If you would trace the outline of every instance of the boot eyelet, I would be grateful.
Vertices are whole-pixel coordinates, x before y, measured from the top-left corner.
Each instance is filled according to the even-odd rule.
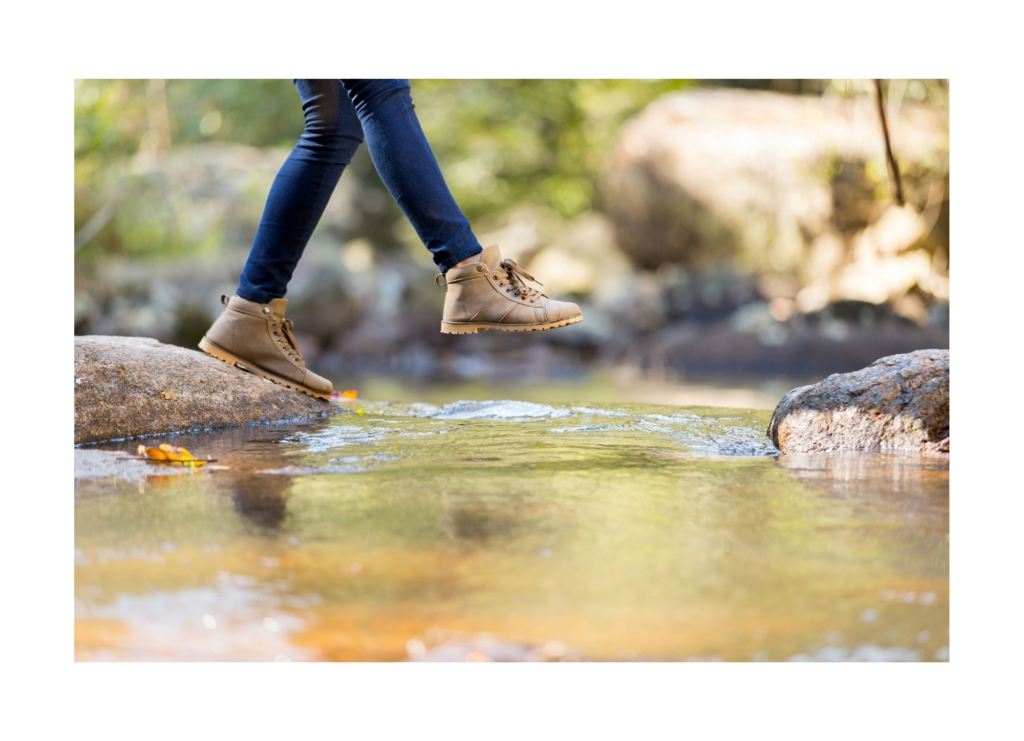
[[[264,314],[269,314],[271,313],[271,309],[267,306],[263,306],[262,310]]]
[[[492,276],[493,280],[497,281],[498,280],[497,276]]]
[[[477,267],[477,271],[479,272],[483,272],[485,269],[486,268],[482,265],[478,265]]]

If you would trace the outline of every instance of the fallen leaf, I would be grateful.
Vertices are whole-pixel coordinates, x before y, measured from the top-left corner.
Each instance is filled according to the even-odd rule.
[[[365,414],[364,410],[362,409],[358,409],[357,412],[358,415],[362,415]]]
[[[140,444],[137,451],[140,456],[145,456],[154,462],[177,463],[188,467],[192,467],[205,465],[207,461],[196,459],[187,449],[180,447],[176,447],[166,443],[162,443],[158,448],[153,448]]]
[[[353,400],[358,397],[358,391],[351,389],[342,392],[334,391],[332,392],[331,397],[334,399],[342,399]]]
[[[150,448],[140,443],[137,450],[138,455],[148,457],[155,460],[166,460],[166,454],[158,448]]]

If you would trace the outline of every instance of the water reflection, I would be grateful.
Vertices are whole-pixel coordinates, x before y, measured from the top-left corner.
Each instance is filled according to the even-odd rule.
[[[292,477],[282,476],[255,475],[244,478],[237,478],[226,485],[232,492],[232,499],[236,511],[244,518],[267,534],[275,534],[282,527],[287,515],[287,499],[291,489]]]
[[[946,459],[930,458],[902,452],[880,452],[840,451],[805,455],[782,455],[777,458],[780,467],[800,482],[840,495],[863,495],[867,490],[892,497],[911,497],[928,501],[937,506],[946,506],[949,484],[949,463]]]
[[[463,496],[443,490],[440,495],[439,507],[440,511],[440,529],[446,538],[453,541],[463,540],[481,543],[513,539],[525,526],[518,508],[511,506],[503,510],[490,507],[475,506]],[[508,495],[511,503],[517,498],[514,488],[514,484],[510,484]]]

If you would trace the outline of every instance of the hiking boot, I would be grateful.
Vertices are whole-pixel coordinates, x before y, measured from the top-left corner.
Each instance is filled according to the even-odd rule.
[[[583,318],[577,304],[554,300],[527,284],[526,280],[542,285],[510,259],[502,259],[498,246],[494,245],[485,249],[481,255],[481,262],[452,268],[443,274],[447,292],[440,332],[451,334],[471,334],[489,330],[512,331],[535,331],[556,328],[580,322]]]
[[[307,369],[292,331],[293,323],[284,317],[288,301],[282,298],[275,299],[266,304],[249,301],[238,296],[222,296],[221,300],[227,307],[207,332],[199,344],[202,350],[218,359],[258,375],[267,380],[298,390],[315,397],[329,400],[333,383]]]

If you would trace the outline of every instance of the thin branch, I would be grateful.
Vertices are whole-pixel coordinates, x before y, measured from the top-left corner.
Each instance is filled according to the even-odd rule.
[[[115,214],[115,209],[113,203],[107,203],[75,234],[74,243],[75,254],[94,238],[113,217]]]
[[[875,79],[874,83],[879,116],[884,137],[888,169],[893,183],[894,199],[897,205],[901,206],[905,205],[905,201],[901,181],[900,171],[892,149],[888,124],[883,102],[881,79]]]

